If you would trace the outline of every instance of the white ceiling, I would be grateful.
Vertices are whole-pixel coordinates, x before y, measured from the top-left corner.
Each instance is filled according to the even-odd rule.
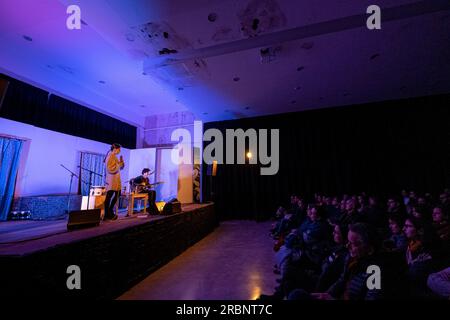
[[[188,110],[204,121],[213,121],[268,114],[450,92],[450,10],[382,23],[382,29],[373,31],[360,27],[337,32],[325,33],[287,42],[281,41],[284,31],[325,21],[336,20],[331,26],[337,30],[342,23],[335,19],[365,14],[366,7],[374,1],[351,0],[342,1],[328,0],[293,1],[283,0],[189,0],[127,0],[3,0],[0,4],[0,70],[6,73],[128,122],[143,126],[145,116]],[[261,63],[259,47],[244,49],[257,37],[271,36],[272,48],[279,48],[273,61],[266,64]],[[183,59],[168,66],[146,68],[144,74],[144,60],[151,65],[160,60],[158,51],[164,48],[177,49],[176,57],[192,53],[197,59]],[[69,31],[66,27],[66,7],[70,4],[80,5],[83,22],[82,29]],[[418,2],[409,0],[378,0],[377,4],[385,8]],[[260,26],[254,31],[250,28],[241,30],[246,21],[260,13]],[[203,54],[219,44],[228,53]],[[214,22],[207,20],[210,13],[217,15]],[[23,35],[31,37],[32,41],[24,40]],[[167,31],[167,39],[162,35]],[[153,38],[145,38],[150,33]]]

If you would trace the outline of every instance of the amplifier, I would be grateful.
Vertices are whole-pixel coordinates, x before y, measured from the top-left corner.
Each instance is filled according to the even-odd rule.
[[[72,230],[97,226],[99,226],[101,219],[101,209],[91,209],[89,210],[85,210],[71,211],[69,214],[69,219],[67,225],[67,230]]]

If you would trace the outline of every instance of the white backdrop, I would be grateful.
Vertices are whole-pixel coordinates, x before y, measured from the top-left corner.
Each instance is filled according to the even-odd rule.
[[[60,133],[36,127],[26,124],[2,118],[0,118],[0,135],[8,135],[18,137],[26,140],[21,153],[21,161],[19,168],[15,191],[15,197],[36,196],[62,194],[67,194],[69,190],[70,177],[70,173],[60,166],[62,164],[77,174],[81,171],[78,167],[80,163],[80,152],[106,153],[109,149],[111,145],[95,141]],[[128,180],[129,149],[122,148],[121,153],[125,162],[125,167],[120,174],[123,182]],[[74,178],[71,193],[77,193],[78,180]]]
[[[167,201],[173,198],[176,198],[178,193],[178,177],[179,171],[178,164],[173,162],[171,158],[171,149],[165,149],[148,148],[144,149],[130,150],[129,177],[133,178],[141,175],[142,169],[147,168],[151,169],[152,171],[156,169],[156,173],[150,176],[150,182],[152,183],[160,181],[165,182],[155,188],[157,195],[157,201]]]

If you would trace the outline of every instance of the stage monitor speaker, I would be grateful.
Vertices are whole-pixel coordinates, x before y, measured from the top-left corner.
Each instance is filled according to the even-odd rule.
[[[177,200],[179,199],[173,198],[175,199],[172,199],[164,205],[162,212],[162,214],[167,215],[175,214],[178,213],[182,212],[181,207],[181,203]]]
[[[92,209],[90,210],[83,210],[73,211],[69,212],[69,219],[67,225],[67,230],[72,230],[91,227],[97,226],[100,224],[101,216],[101,209]]]

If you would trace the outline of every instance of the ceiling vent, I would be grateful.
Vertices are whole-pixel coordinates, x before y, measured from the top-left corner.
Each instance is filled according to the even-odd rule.
[[[279,46],[277,47],[269,47],[260,49],[260,60],[262,64],[267,64],[274,61],[276,59],[277,53],[281,51],[281,47]]]

